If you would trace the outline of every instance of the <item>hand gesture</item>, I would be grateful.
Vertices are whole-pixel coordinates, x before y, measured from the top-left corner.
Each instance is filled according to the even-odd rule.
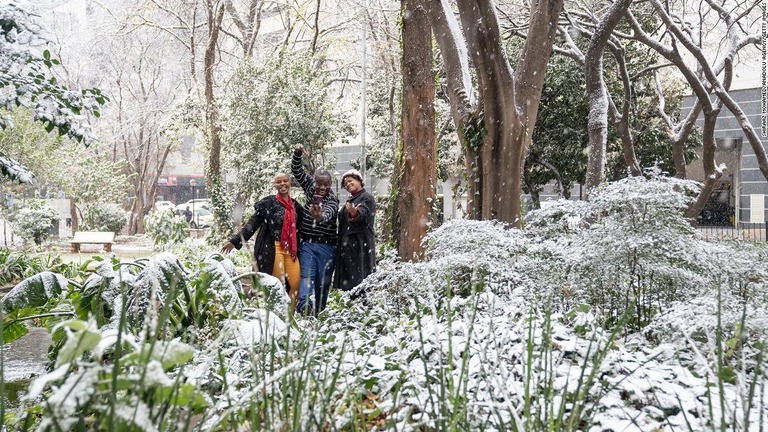
[[[353,204],[349,202],[345,203],[345,207],[349,215],[349,216],[353,218],[357,216],[358,212],[358,205]]]
[[[323,209],[321,205],[317,204],[311,204],[310,207],[310,215],[317,221],[318,221],[322,220],[323,216]]]
[[[233,250],[234,248],[235,250],[235,246],[232,242],[228,242],[221,248],[220,252],[223,254],[227,254]]]

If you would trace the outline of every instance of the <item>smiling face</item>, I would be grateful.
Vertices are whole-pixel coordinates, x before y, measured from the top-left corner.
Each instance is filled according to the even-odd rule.
[[[284,197],[290,197],[290,188],[291,186],[290,179],[287,174],[283,173],[278,173],[274,179],[274,185],[276,190],[278,194]]]
[[[353,176],[346,176],[343,180],[343,186],[351,195],[358,191],[362,188],[362,183],[358,179]]]
[[[331,189],[331,177],[327,175],[316,175],[314,181],[315,179],[315,194],[320,195],[324,197],[327,196]]]

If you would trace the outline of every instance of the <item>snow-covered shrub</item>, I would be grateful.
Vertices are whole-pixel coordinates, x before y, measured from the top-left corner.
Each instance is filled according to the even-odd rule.
[[[588,226],[588,220],[592,213],[592,208],[589,202],[583,201],[575,201],[562,199],[553,202],[549,205],[540,209],[530,211],[525,215],[524,222],[524,229],[526,236],[534,239],[543,240],[556,239],[562,236],[575,233],[584,229]]]
[[[85,229],[91,231],[105,231],[112,232],[119,234],[127,222],[127,217],[125,213],[118,204],[98,204],[89,206],[85,211],[84,218]]]
[[[702,354],[711,365],[717,364],[718,344],[725,349],[722,353],[724,363],[730,365],[738,365],[741,370],[755,370],[759,352],[765,350],[768,343],[768,308],[766,304],[748,304],[732,296],[712,294],[673,303],[653,320],[644,330],[646,337],[656,342],[671,343],[681,341],[694,347]]]
[[[211,247],[205,243],[198,240],[188,237],[181,242],[171,244],[166,250],[177,256],[182,260],[197,262],[202,261],[208,256],[211,251]],[[231,259],[233,254],[227,257]]]
[[[27,207],[22,208],[12,213],[9,218],[16,231],[24,240],[34,242],[34,244],[39,245],[50,236],[50,231],[54,223],[59,220],[59,215],[58,211],[50,206],[43,200],[30,200]]]
[[[532,226],[531,237],[537,241],[539,253],[548,253],[544,269],[564,269],[563,278],[554,281],[557,285],[548,287],[554,298],[564,298],[557,293],[568,293],[570,304],[579,303],[593,305],[604,318],[614,321],[627,312],[633,325],[642,326],[669,303],[698,295],[712,281],[713,273],[708,245],[696,232],[682,214],[697,186],[694,182],[659,176],[650,179],[635,177],[601,185],[586,203],[569,204],[534,212],[529,217]]]
[[[713,365],[717,363],[718,344],[724,346],[723,360],[727,365],[745,362],[739,369],[754,370],[757,354],[768,346],[768,268],[768,247],[737,241],[708,242],[709,262],[713,269],[713,275],[698,295],[665,305],[644,330],[645,336],[654,341],[671,343],[681,340],[696,347]]]
[[[150,213],[145,219],[146,234],[150,237],[156,246],[180,243],[187,237],[187,232],[188,224],[182,216],[176,216],[173,212],[165,211]]]
[[[0,286],[7,286],[12,283],[16,283],[29,276],[46,270],[46,263],[38,256],[32,256],[23,251],[14,251],[4,248],[0,248]],[[57,260],[51,264],[57,265],[60,264],[60,260]]]
[[[398,310],[412,304],[415,297],[428,306],[441,302],[446,295],[468,296],[475,290],[491,289],[498,294],[510,295],[515,288],[525,285],[526,277],[518,272],[517,260],[524,256],[529,243],[519,230],[505,229],[503,224],[493,221],[449,220],[425,237],[427,261],[417,263],[400,262],[393,257],[377,263],[377,272],[371,275],[351,293],[353,298],[375,291],[383,291],[382,295],[374,296]]]

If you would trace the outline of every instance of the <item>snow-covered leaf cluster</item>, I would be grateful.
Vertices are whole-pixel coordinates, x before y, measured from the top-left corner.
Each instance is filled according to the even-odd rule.
[[[56,129],[60,135],[89,143],[94,139],[88,119],[90,113],[98,118],[100,105],[105,103],[106,97],[97,89],[70,90],[58,83],[48,70],[60,62],[52,57],[47,47],[48,41],[44,30],[38,22],[38,18],[30,10],[29,5],[21,5],[14,2],[3,2],[0,6],[0,92],[0,106],[10,111],[20,106],[32,108],[34,112],[34,118],[44,124],[48,133]],[[8,126],[4,118],[0,118],[0,127],[4,128]]]

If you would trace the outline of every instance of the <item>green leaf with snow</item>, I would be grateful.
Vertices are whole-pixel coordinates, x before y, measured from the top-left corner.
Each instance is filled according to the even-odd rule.
[[[87,322],[82,320],[70,320],[60,324],[54,328],[54,332],[59,329],[64,329],[67,333],[67,340],[59,352],[56,362],[56,367],[69,363],[78,358],[83,354],[97,346],[101,338],[101,334],[97,329],[94,321]]]
[[[17,321],[13,322],[3,323],[3,332],[2,330],[3,343],[9,343],[14,341],[18,339],[27,334],[30,330],[22,323]]]
[[[120,294],[120,290],[121,282],[131,282],[134,278],[130,272],[125,271],[118,274],[110,263],[106,262],[102,262],[97,268],[95,272],[89,276],[83,285],[82,294],[76,304],[76,315],[82,319],[86,319],[92,313],[100,327],[107,323],[114,313],[114,309],[115,301]]]
[[[145,403],[134,396],[126,400],[116,401],[113,413],[116,421],[116,430],[121,431],[139,431],[152,432],[158,430],[152,422],[151,417],[152,409]],[[106,429],[107,424],[101,425]]]
[[[233,273],[227,268],[226,264],[209,256],[205,261],[204,268],[199,272],[198,277],[194,278],[191,285],[193,289],[188,300],[188,308],[190,316],[196,317],[195,323],[200,326],[205,324],[205,320],[214,316],[226,318],[240,316],[243,305],[240,298],[241,290],[239,282],[233,282]]]
[[[60,275],[49,271],[45,271],[24,280],[18,284],[7,294],[0,301],[0,309],[7,313],[22,308],[43,306],[52,298],[60,295],[62,291],[68,287],[68,283],[67,279]]]
[[[159,361],[162,365],[164,370],[169,370],[177,366],[192,360],[194,353],[194,348],[190,345],[180,342],[177,338],[168,342],[158,341],[151,345],[145,344],[141,351],[132,353],[125,356],[122,361],[127,365],[137,365],[147,363],[152,360]]]
[[[130,294],[128,302],[129,319],[133,325],[141,325],[150,313],[157,313],[167,307],[168,317],[163,317],[164,323],[177,328],[186,317],[186,306],[184,300],[184,295],[187,291],[188,278],[185,270],[178,258],[170,253],[162,253],[152,257],[142,271],[138,275],[134,284],[134,291]],[[154,311],[150,312],[150,306]]]
[[[155,390],[155,399],[164,401],[172,405],[191,408],[193,411],[198,412],[207,407],[208,404],[202,393],[191,384],[180,384],[170,387],[160,387]]]
[[[738,376],[736,371],[732,368],[728,366],[722,366],[719,370],[718,374],[718,378],[724,382],[735,385],[737,381]]]

